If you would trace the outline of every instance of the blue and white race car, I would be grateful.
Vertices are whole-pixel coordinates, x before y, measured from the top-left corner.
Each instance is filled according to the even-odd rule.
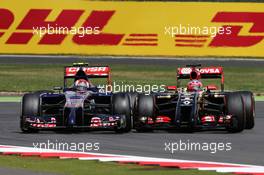
[[[95,78],[107,78],[107,87],[111,86],[110,66],[90,66],[87,64],[73,64],[75,65],[65,67],[64,78],[64,87],[58,87],[51,91],[39,91],[25,94],[22,99],[20,122],[20,127],[23,132],[37,132],[41,130],[73,129],[80,129],[113,130],[117,132],[129,132],[132,127],[132,123],[130,99],[127,93],[110,93],[104,89],[99,88],[91,83],[90,79]]]

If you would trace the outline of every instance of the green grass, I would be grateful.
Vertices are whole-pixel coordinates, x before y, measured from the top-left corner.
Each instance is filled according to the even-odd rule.
[[[256,96],[255,99],[257,101],[264,101],[264,96]]]
[[[55,86],[62,86],[63,82],[63,69],[64,65],[53,64],[41,65],[23,65],[9,64],[7,65],[0,65],[0,91],[8,91],[23,92],[47,89],[51,89]],[[176,67],[173,65],[169,66],[159,65],[123,65],[113,64],[115,65],[110,65],[112,69],[112,79],[118,83],[129,84],[148,84],[152,85],[155,84],[159,85],[163,84],[168,85],[176,85]],[[264,91],[263,87],[264,81],[264,73],[263,68],[259,67],[242,67],[244,68],[236,67],[224,67],[225,75],[225,88],[229,90],[250,90],[256,93],[261,93]],[[204,81],[204,84],[213,83],[210,81]],[[214,81],[213,82],[220,82],[220,80]]]
[[[54,173],[68,175],[107,175],[162,175],[166,174],[167,175],[218,175],[218,173],[211,171],[185,170],[180,170],[172,168],[163,168],[156,166],[141,166],[130,164],[119,164],[111,162],[112,163],[103,163],[96,161],[82,161],[75,159],[62,159],[62,160],[55,158],[48,158],[30,157],[8,156],[0,156],[0,166],[10,168],[19,168],[29,170],[35,172],[41,172]],[[230,175],[229,173],[224,175]]]
[[[21,97],[17,96],[1,96],[0,98],[0,102],[20,102],[21,101]]]

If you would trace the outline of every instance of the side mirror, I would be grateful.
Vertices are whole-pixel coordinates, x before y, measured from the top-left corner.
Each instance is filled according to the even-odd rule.
[[[61,91],[62,89],[62,87],[61,87],[57,86],[59,87],[54,87],[53,90],[57,91]]]
[[[206,89],[209,90],[217,90],[219,88],[217,86],[212,84],[213,85],[210,85],[206,86]]]

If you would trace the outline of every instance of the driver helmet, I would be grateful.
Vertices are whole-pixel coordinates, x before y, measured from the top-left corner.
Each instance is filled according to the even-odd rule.
[[[79,79],[75,81],[74,86],[78,91],[86,91],[90,86],[89,82],[87,80],[83,79]]]
[[[192,81],[188,82],[187,87],[187,91],[191,92],[196,91],[200,91],[201,90],[203,85],[202,85],[201,81],[197,80],[190,80]]]

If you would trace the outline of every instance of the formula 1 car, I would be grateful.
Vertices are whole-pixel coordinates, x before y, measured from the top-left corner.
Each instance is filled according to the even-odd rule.
[[[90,66],[87,64],[75,64],[72,66],[65,67],[64,78],[64,87],[57,87],[52,91],[39,91],[25,94],[22,99],[22,107],[20,119],[20,127],[23,132],[37,132],[41,130],[70,129],[94,129],[113,130],[117,132],[129,132],[131,129],[131,113],[130,100],[128,94],[124,93],[116,93],[108,92],[103,88],[99,88],[91,83],[90,79],[95,78],[107,78],[107,88],[111,85],[110,67],[106,66]],[[69,81],[71,80],[73,85],[69,86]]]
[[[166,92],[161,92],[153,93],[150,95],[139,94],[138,96],[136,109],[134,113],[135,123],[135,128],[139,131],[147,131],[155,129],[178,129],[190,132],[207,129],[212,130],[217,129],[225,129],[230,132],[240,132],[246,129],[251,129],[254,127],[255,107],[255,103],[253,93],[248,91],[228,92],[224,92],[224,73],[222,67],[201,67],[201,65],[188,65],[185,67],[177,69],[177,86],[168,86]],[[211,85],[203,86],[201,80],[202,79],[214,79],[219,77],[221,80],[221,90],[218,90],[216,85]],[[186,87],[179,88],[181,79],[190,79]]]

